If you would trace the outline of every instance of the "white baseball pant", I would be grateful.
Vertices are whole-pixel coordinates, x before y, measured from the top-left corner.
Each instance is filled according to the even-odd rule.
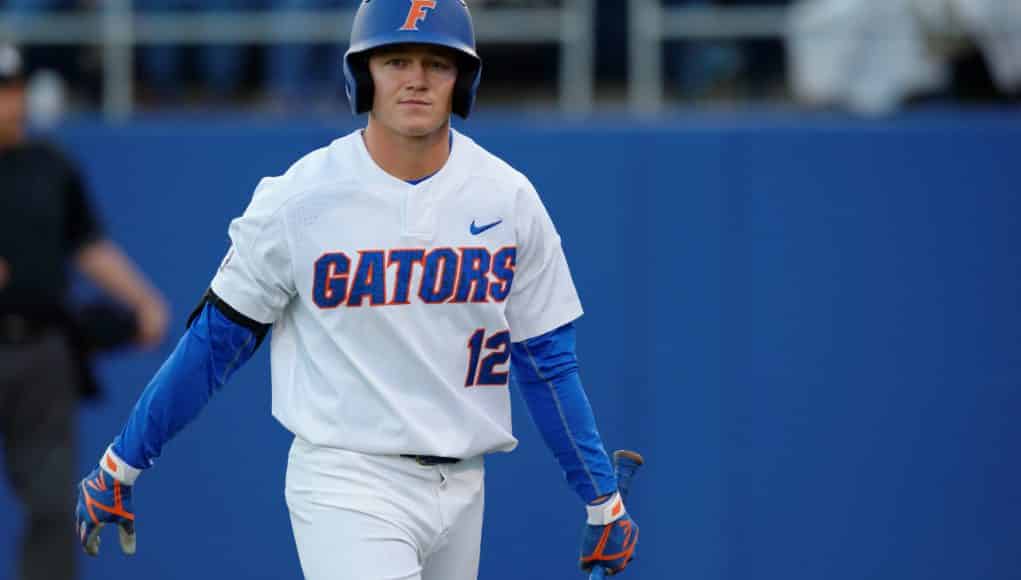
[[[413,459],[397,456],[369,455],[340,449],[316,446],[296,437],[290,450],[285,487],[285,494],[301,566],[306,580],[477,580],[484,506],[484,460],[478,457],[447,465],[423,466]]]

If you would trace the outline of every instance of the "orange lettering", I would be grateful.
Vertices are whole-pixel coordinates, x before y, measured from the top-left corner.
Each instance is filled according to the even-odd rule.
[[[436,5],[436,0],[411,0],[412,4],[407,15],[405,23],[399,30],[418,30],[417,23],[423,20],[427,17],[426,9],[435,9]]]

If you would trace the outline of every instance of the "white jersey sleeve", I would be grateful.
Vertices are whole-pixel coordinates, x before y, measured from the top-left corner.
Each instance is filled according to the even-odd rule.
[[[560,238],[547,211],[534,188],[530,183],[519,192],[516,225],[519,244],[516,260],[514,280],[506,309],[506,314],[513,342],[519,342],[546,333],[579,317],[583,312],[562,247]]]
[[[247,209],[242,216],[232,220],[229,229],[231,246],[211,284],[213,292],[235,309],[258,322],[269,324],[274,323],[296,292],[293,275],[286,225],[280,210],[282,203],[281,196],[274,185],[278,179],[268,178],[260,182]]]

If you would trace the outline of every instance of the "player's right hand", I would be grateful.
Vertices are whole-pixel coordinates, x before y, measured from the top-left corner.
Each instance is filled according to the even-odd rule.
[[[107,524],[114,524],[118,527],[120,544],[123,552],[129,555],[134,554],[136,549],[135,526],[135,517],[132,507],[132,486],[125,483],[110,474],[119,472],[115,469],[107,470],[100,465],[79,483],[75,513],[76,531],[85,552],[91,556],[98,556],[100,541],[100,531]],[[109,450],[102,460],[117,465]]]

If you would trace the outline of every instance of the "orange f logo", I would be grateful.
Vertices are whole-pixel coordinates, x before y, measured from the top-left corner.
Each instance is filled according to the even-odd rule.
[[[399,30],[418,30],[417,23],[423,20],[427,17],[426,9],[435,9],[436,5],[436,0],[411,0],[411,5],[404,24]]]

